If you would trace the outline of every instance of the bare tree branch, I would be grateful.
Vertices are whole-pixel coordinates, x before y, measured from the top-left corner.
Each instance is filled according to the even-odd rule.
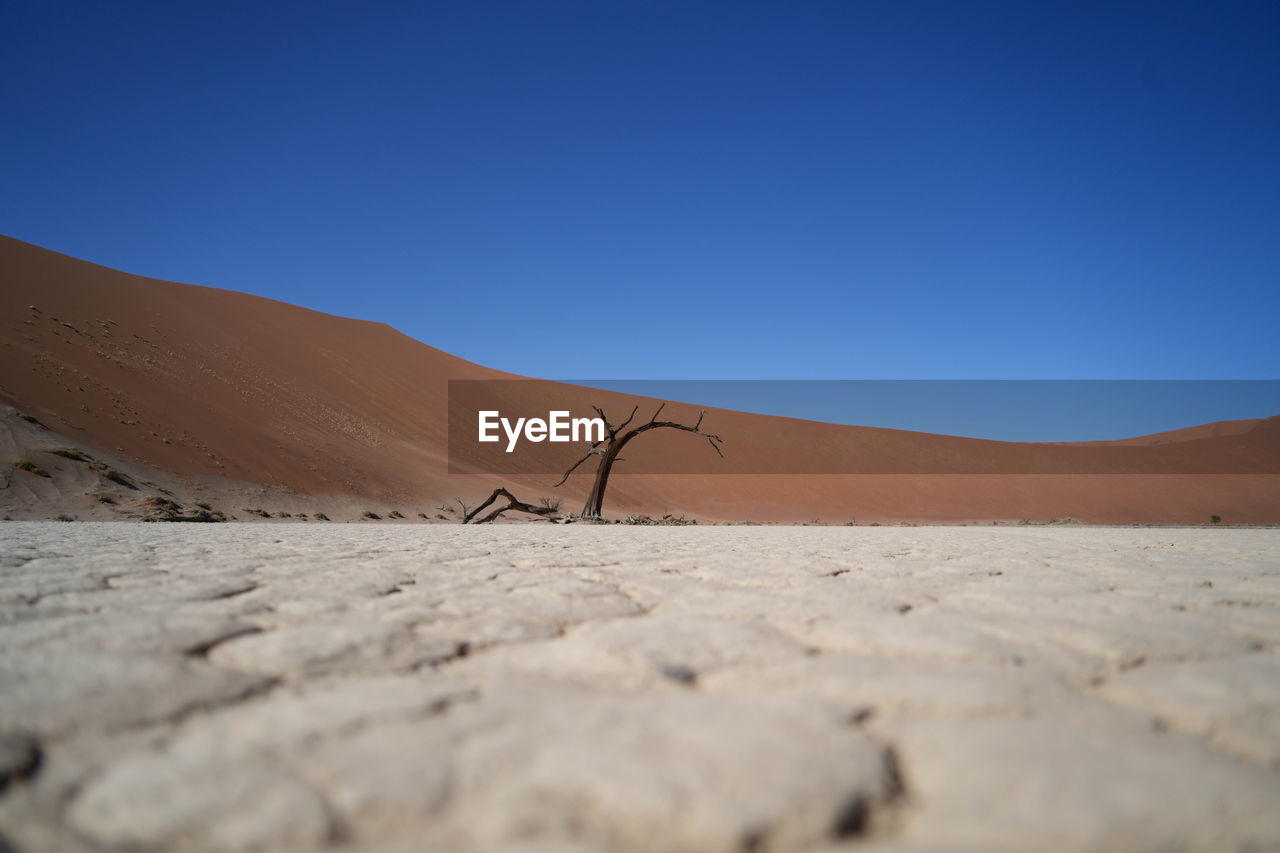
[[[492,512],[475,522],[479,524],[488,523],[493,521],[507,511],[515,510],[549,518],[560,517],[558,507],[548,506],[536,506],[521,501],[504,488],[499,487],[482,503],[465,516],[462,523],[466,524],[471,522],[479,513],[492,504],[501,496],[508,500],[508,505],[495,508]]]
[[[694,426],[690,426],[673,422],[652,420],[648,423],[634,429],[627,433],[619,440],[618,445],[623,444],[639,434],[650,429],[661,428],[670,428],[690,432],[705,438],[718,455],[723,459],[723,454],[718,445],[724,443],[720,436],[700,431],[700,425],[705,414],[705,410],[700,413],[698,419]]]
[[[592,444],[591,448],[567,470],[554,487],[562,486],[576,470],[593,455],[601,457],[592,489],[582,513],[584,517],[599,516],[608,479],[613,463],[621,460],[619,454],[624,445],[640,434],[652,429],[669,428],[693,433],[706,439],[718,456],[724,458],[720,446],[723,442],[720,436],[702,431],[701,424],[706,413],[703,409],[692,426],[671,421],[657,421],[666,404],[662,402],[648,422],[624,432],[638,412],[638,405],[620,426],[615,428],[609,421],[600,406],[591,406],[606,426],[607,437]]]
[[[601,442],[597,442],[583,457],[576,462],[565,472],[560,481],[554,484],[552,488],[557,488],[565,483],[574,470],[593,455],[603,455],[597,448]]]
[[[593,410],[597,413],[605,425],[606,429],[611,439],[615,436],[615,431],[613,426],[609,422],[602,409],[597,406],[592,406]]]
[[[638,410],[638,404],[633,409],[632,413],[626,419],[617,429],[618,432],[626,428],[629,423],[631,422]]]

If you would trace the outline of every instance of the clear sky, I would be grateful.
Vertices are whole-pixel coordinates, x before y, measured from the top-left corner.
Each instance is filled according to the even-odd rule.
[[[488,366],[541,377],[776,379],[1280,378],[1280,3],[841,2],[79,3],[7,2],[0,30],[0,232],[135,273],[241,290],[347,316],[384,321],[420,340]]]
[[[589,380],[576,383],[671,401],[812,420],[1010,441],[1046,442],[1105,440],[1139,436],[1222,420],[1247,420],[1280,414],[1280,380]],[[626,410],[606,413],[620,421],[626,417]]]

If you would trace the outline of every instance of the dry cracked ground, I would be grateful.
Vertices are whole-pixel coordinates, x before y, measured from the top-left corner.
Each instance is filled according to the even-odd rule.
[[[366,850],[370,851],[823,850],[1280,850],[1280,530],[1025,528],[679,528],[562,526],[178,525],[4,523],[0,538],[0,851]]]

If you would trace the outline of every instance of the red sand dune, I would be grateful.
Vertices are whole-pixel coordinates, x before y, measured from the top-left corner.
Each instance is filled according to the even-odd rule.
[[[266,483],[313,495],[351,495],[381,500],[436,501],[454,495],[477,497],[503,484],[529,499],[552,492],[553,474],[467,475],[448,473],[448,379],[518,379],[462,360],[378,324],[341,318],[254,296],[138,277],[0,236],[0,398],[88,449],[99,448],[183,476]],[[1120,441],[1030,445],[827,424],[712,409],[702,426],[725,437],[726,458],[721,460],[696,436],[668,431],[645,434],[615,471],[605,511],[671,512],[721,520],[930,521],[1074,518],[1091,522],[1204,523],[1212,513],[1236,523],[1280,523],[1280,474],[1238,472],[1280,471],[1280,418],[1219,423]],[[562,400],[577,413],[598,403],[617,421],[631,409],[631,397],[530,379],[511,386],[507,402],[532,414]],[[586,490],[587,474],[562,487],[571,507]],[[687,405],[670,405],[663,415],[690,422],[698,413]],[[460,471],[485,462],[480,452],[452,459]],[[572,445],[558,445],[554,450],[573,461]],[[640,417],[648,417],[657,401],[643,401]],[[1011,474],[1028,468],[1053,474]],[[1234,473],[1188,474],[1202,469]],[[553,459],[538,471],[560,467]],[[634,473],[654,470],[698,473]]]

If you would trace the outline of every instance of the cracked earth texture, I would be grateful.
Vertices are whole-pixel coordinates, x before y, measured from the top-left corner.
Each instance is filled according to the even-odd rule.
[[[1269,850],[1280,846],[1280,530],[1037,528],[928,528],[264,525],[6,524],[0,526],[0,851],[366,850],[370,851],[823,850]]]

